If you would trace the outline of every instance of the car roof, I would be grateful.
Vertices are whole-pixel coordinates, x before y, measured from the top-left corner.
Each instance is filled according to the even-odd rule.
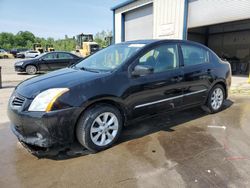
[[[66,53],[73,54],[71,52],[63,51],[53,51],[51,52],[45,52],[48,53]]]
[[[180,43],[194,45],[202,47],[208,49],[207,47],[200,43],[192,41],[187,40],[173,39],[152,39],[148,40],[140,40],[128,41],[120,43],[117,44],[123,44],[127,45],[132,44],[145,44],[146,46],[151,45],[157,44],[156,45],[159,43],[167,43],[169,42]]]
[[[128,41],[120,43],[122,44],[139,44],[137,43],[144,44],[149,44],[161,42],[177,42],[188,43],[192,44],[194,43],[198,44],[195,42],[187,40],[173,39],[151,39],[149,40],[140,40]]]

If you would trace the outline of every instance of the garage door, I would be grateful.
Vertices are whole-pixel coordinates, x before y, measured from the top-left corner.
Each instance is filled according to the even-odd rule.
[[[228,22],[242,20],[250,18],[250,0],[197,0],[190,0],[189,2],[188,17],[188,28],[201,27],[199,26],[211,25],[215,24]]]
[[[129,12],[125,14],[124,27],[125,41],[135,40],[144,39],[152,39],[153,37],[153,17],[152,12],[153,14],[153,8],[152,4],[150,4]]]

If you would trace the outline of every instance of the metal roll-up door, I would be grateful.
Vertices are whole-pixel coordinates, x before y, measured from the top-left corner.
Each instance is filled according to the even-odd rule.
[[[138,8],[129,12],[125,13],[124,28],[125,41],[137,40],[142,39],[152,39],[153,37],[153,9],[152,2],[151,4]]]
[[[250,0],[191,0],[189,1],[188,16],[188,28],[191,28],[215,24],[229,22],[240,20],[249,19],[250,17]]]

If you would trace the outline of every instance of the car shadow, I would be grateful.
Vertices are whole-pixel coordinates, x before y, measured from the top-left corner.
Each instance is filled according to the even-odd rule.
[[[0,89],[8,89],[15,88],[17,86],[15,85],[6,85],[8,86],[4,86],[0,87]]]
[[[16,74],[21,75],[30,75],[25,72],[20,72]],[[45,72],[38,72],[34,75],[41,75],[47,73]]]
[[[151,116],[148,118],[144,118],[144,120],[138,121],[140,120],[134,122],[128,126],[124,127],[124,128],[120,137],[116,144],[118,145],[124,142],[130,141],[136,139],[161,131],[165,131],[170,132],[174,131],[172,128],[184,123],[209,115],[210,114],[198,107],[192,109],[188,109],[183,111],[176,112],[165,114]],[[87,155],[92,153],[86,149],[85,149],[78,143],[76,142],[68,147],[61,150],[56,149],[48,152],[32,153],[39,158],[46,158],[54,160],[64,160],[68,159],[82,156]],[[229,100],[225,100],[222,111],[228,108],[233,105],[233,101]]]

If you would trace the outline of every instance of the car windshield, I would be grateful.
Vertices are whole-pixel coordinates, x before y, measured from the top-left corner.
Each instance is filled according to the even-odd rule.
[[[41,53],[43,54],[39,54],[39,55],[35,57],[35,59],[39,59],[48,53]]]
[[[110,71],[115,69],[121,65],[130,57],[141,48],[146,44],[119,44],[115,45],[112,45],[106,48],[99,51],[94,54],[83,60],[74,66],[77,68],[88,70],[105,71]]]

